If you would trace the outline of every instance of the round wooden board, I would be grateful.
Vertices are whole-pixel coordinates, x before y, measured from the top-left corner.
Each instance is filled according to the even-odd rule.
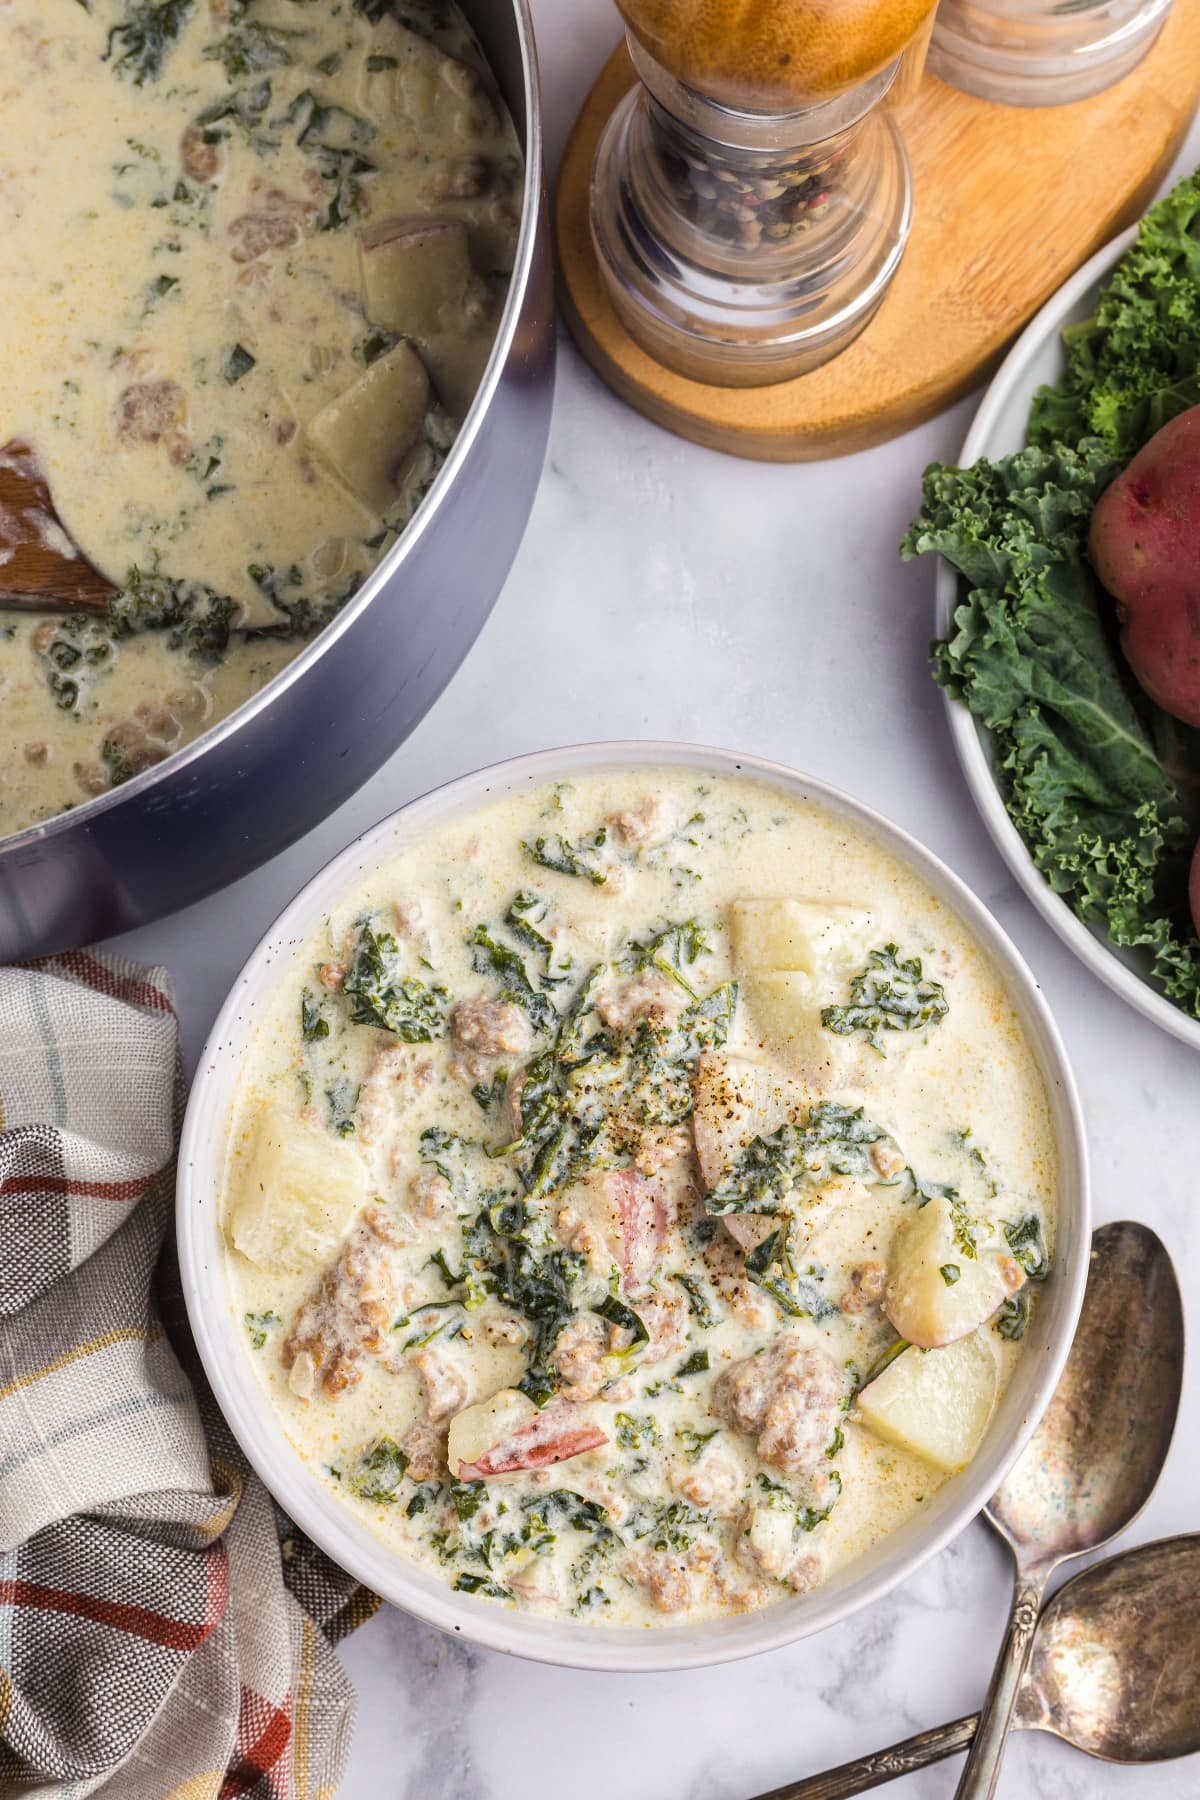
[[[989,374],[1020,327],[1083,260],[1144,210],[1188,128],[1200,94],[1200,0],[1177,0],[1157,43],[1135,72],[1101,96],[1059,108],[1007,108],[963,95],[926,73],[918,94],[901,115],[915,179],[915,217],[910,242],[892,289],[861,337],[832,362],[796,380],[755,389],[713,387],[677,375],[655,362],[627,335],[608,300],[597,267],[588,224],[588,191],[594,152],[602,127],[635,77],[623,44],[610,58],[577,119],[560,168],[556,205],[560,292],[568,324],[585,357],[619,396],[662,426],[706,446],[762,461],[810,460],[848,453],[892,437],[937,413]]]

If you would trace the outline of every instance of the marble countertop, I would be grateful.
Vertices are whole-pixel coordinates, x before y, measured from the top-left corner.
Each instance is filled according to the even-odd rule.
[[[563,340],[549,460],[526,539],[497,607],[462,669],[419,729],[370,784],[308,838],[225,893],[120,941],[127,953],[170,966],[177,983],[190,1063],[239,965],[282,906],[352,836],[417,793],[482,763],[559,742],[628,736],[705,740],[777,758],[848,789],[920,837],[982,895],[1029,961],[1056,1013],[1078,1076],[1090,1131],[1097,1221],[1133,1214],[1151,1222],[1169,1245],[1186,1288],[1200,1286],[1200,1216],[1192,1215],[1200,1146],[1196,1056],[1126,1007],[1074,960],[1021,896],[980,824],[959,771],[925,657],[932,621],[933,564],[900,565],[895,547],[916,504],[923,465],[957,451],[975,403],[970,400],[890,445],[823,465],[773,467],[739,462],[676,440],[621,406]],[[791,1649],[724,1669],[632,1678],[541,1668],[449,1640],[387,1607],[343,1647],[361,1702],[345,1800],[737,1800],[975,1709],[981,1699],[1009,1600],[1006,1552],[979,1522],[871,1612]],[[1124,1800],[1200,1794],[1200,1760],[1132,1771],[1097,1764],[1037,1733],[1013,1739],[999,1793],[1050,1800]],[[584,93],[617,36],[612,0],[536,0],[552,168]],[[1200,1372],[1191,1367],[1173,1451],[1155,1497],[1125,1543],[1195,1528],[1200,1463]],[[930,1800],[953,1792],[956,1764],[897,1783],[897,1800]],[[1200,161],[1200,126],[1180,154],[1180,169]]]

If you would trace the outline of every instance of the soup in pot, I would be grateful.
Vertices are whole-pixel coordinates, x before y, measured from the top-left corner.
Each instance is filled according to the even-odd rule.
[[[473,397],[491,349],[516,249],[523,170],[516,134],[474,36],[449,0],[91,0],[10,0],[1,8],[0,311],[5,327],[0,407],[0,466],[40,469],[69,540],[115,587],[106,616],[0,612],[0,836],[50,816],[158,762],[259,689],[341,607],[393,542],[439,470]],[[71,546],[48,522],[47,542]],[[6,522],[0,514],[0,592]]]

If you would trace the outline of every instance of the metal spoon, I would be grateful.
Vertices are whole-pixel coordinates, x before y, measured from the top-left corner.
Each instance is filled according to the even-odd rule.
[[[1015,1575],[1013,1607],[973,1743],[956,1792],[956,1800],[992,1800],[1048,1577],[1059,1563],[1096,1549],[1128,1526],[1150,1497],[1170,1447],[1181,1385],[1184,1330],[1179,1287],[1167,1252],[1155,1234],[1143,1225],[1124,1223],[1103,1228],[1093,1236],[1091,1268],[1080,1323],[1066,1368],[1034,1439],[984,1511],[1013,1549]]]
[[[1152,1229],[1132,1221],[1100,1227],[1093,1235],[1089,1277],[1079,1324],[1067,1363],[1043,1420],[1013,1469],[984,1512],[1012,1547],[1016,1568],[1014,1602],[1005,1641],[980,1719],[943,1745],[940,1732],[929,1733],[851,1767],[870,1771],[857,1785],[828,1786],[824,1775],[788,1785],[758,1800],[810,1800],[854,1794],[915,1767],[909,1751],[932,1737],[931,1761],[975,1742],[959,1793],[976,1800],[993,1792],[1003,1746],[1034,1640],[1040,1602],[1051,1571],[1059,1562],[1095,1550],[1130,1525],[1152,1493],[1170,1445],[1181,1389],[1184,1333],[1180,1292],[1169,1254]]]
[[[1058,1590],[1040,1615],[1030,1664],[1021,1684],[1013,1728],[1044,1730],[1095,1757],[1115,1763],[1152,1763],[1200,1752],[1200,1534],[1163,1539],[1119,1554],[1084,1569]],[[843,1800],[962,1751],[970,1745],[979,1722],[978,1713],[918,1735],[871,1756],[776,1789],[758,1800]]]

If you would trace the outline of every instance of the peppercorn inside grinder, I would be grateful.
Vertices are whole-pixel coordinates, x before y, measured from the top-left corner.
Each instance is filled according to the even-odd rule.
[[[833,358],[862,331],[882,301],[903,253],[911,222],[912,194],[907,156],[894,115],[880,105],[898,70],[900,55],[930,14],[929,0],[635,0],[619,0],[638,82],[617,106],[600,138],[593,166],[590,205],[592,239],[605,289],[626,331],[658,364],[695,380],[721,386],[762,386],[791,379]]]

